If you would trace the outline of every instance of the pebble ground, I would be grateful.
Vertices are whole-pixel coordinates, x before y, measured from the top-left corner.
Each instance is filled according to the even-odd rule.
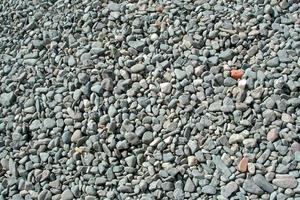
[[[70,200],[74,199],[93,200],[169,199],[238,200],[256,199],[271,200],[300,200],[300,4],[298,0],[168,0],[155,1],[149,0],[127,1],[84,0],[2,0],[0,4],[0,200]]]

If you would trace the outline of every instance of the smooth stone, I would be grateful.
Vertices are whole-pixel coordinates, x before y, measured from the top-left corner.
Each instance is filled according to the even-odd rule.
[[[253,180],[255,183],[257,185],[262,189],[267,192],[270,193],[272,193],[274,190],[273,185],[268,182],[263,175],[259,174],[256,174],[253,178]]]
[[[258,195],[262,195],[264,193],[262,189],[255,184],[254,181],[250,180],[251,179],[246,179],[243,184],[243,189],[248,192],[254,194]]]
[[[215,187],[211,185],[207,185],[203,187],[202,186],[202,191],[201,189],[202,193],[212,195],[216,194],[216,187]]]
[[[228,183],[228,184],[221,188],[221,195],[227,198],[231,196],[234,192],[238,190],[238,185],[234,182],[232,181]]]
[[[64,200],[70,200],[74,199],[73,192],[72,194],[71,190],[67,189],[66,190],[65,189],[61,195],[61,199]]]
[[[287,189],[288,188],[292,188],[290,189],[296,188],[298,184],[297,180],[293,177],[289,175],[277,175],[275,179],[273,179],[272,183],[277,186],[281,188]]]
[[[132,73],[137,73],[143,71],[145,69],[145,65],[143,64],[139,64],[141,63],[133,65],[130,69]]]
[[[43,123],[44,127],[48,129],[51,129],[55,127],[56,125],[56,120],[51,118],[46,118]]]

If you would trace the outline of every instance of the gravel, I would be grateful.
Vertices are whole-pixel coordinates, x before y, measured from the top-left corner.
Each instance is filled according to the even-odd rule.
[[[299,0],[205,1],[201,0],[159,1],[62,1],[58,0],[44,1],[12,1],[4,0],[0,7],[0,199],[83,199],[87,200],[104,199],[300,199],[299,171],[300,151],[300,55]]]

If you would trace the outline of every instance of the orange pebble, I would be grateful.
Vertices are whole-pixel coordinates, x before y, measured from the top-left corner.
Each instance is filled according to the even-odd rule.
[[[231,77],[237,80],[238,79],[240,79],[243,75],[244,74],[243,70],[231,70]]]
[[[243,157],[241,161],[239,162],[238,166],[238,170],[241,172],[246,172],[248,167],[248,158],[247,157]]]

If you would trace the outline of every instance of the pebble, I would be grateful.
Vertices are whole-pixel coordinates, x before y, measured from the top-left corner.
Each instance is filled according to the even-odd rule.
[[[242,78],[242,77],[244,74],[245,73],[241,70],[231,70],[230,74],[232,78],[237,80],[241,78]]]
[[[160,84],[161,92],[165,93],[166,94],[170,94],[172,90],[172,84],[167,82],[166,83],[162,83]]]
[[[247,179],[246,179],[243,184],[243,189],[247,192],[258,195],[262,195],[264,193],[262,189],[255,184],[253,180]]]
[[[221,195],[227,198],[231,196],[235,192],[238,190],[238,185],[234,182],[232,181],[230,182],[223,187],[221,187]]]
[[[297,180],[293,177],[288,175],[277,175],[275,179],[273,179],[272,183],[277,186],[281,188],[287,189],[288,188],[296,188],[298,184]]]
[[[207,185],[203,187],[202,188],[201,192],[205,194],[214,195],[215,195],[217,191],[215,187],[210,185]]]
[[[51,129],[55,127],[56,126],[56,122],[55,119],[50,118],[46,118],[43,122],[44,127],[48,129]]]
[[[188,156],[187,161],[188,159],[188,165],[191,166],[195,166],[197,163],[197,158],[194,156]]]
[[[231,176],[232,172],[230,170],[224,163],[221,159],[220,157],[213,155],[213,160],[212,160],[218,169],[219,170],[225,175],[225,177],[229,178]]]
[[[257,185],[262,189],[267,192],[270,193],[272,193],[274,190],[273,185],[268,182],[263,175],[259,174],[256,174],[253,178],[253,180],[255,183]]]
[[[243,141],[244,140],[244,136],[240,134],[232,134],[229,139],[229,144],[239,143]]]
[[[182,70],[178,69],[175,69],[174,71],[176,78],[176,79],[181,80],[185,78],[186,76],[186,72]]]
[[[266,62],[266,65],[269,67],[277,67],[279,64],[279,58],[277,57],[273,57],[275,58],[272,58]]]
[[[233,58],[234,54],[232,50],[230,49],[226,49],[226,50],[221,52],[219,55],[219,57],[223,60],[229,60]]]
[[[238,170],[241,172],[247,172],[248,166],[248,158],[247,157],[243,157],[239,163],[238,166]]]
[[[194,192],[196,188],[192,180],[190,179],[192,178],[188,178],[185,183],[184,187],[184,191],[187,192]]]
[[[136,64],[134,65],[130,68],[130,69],[132,73],[137,73],[143,71],[145,69],[145,65],[143,64]]]
[[[274,142],[279,136],[278,131],[275,129],[271,129],[267,134],[267,140],[271,142]]]
[[[65,189],[61,195],[61,199],[64,200],[72,200],[74,198],[73,194],[70,189],[66,189],[66,191]]]
[[[8,92],[10,93],[2,93],[0,96],[0,104],[5,107],[11,106],[16,100],[16,97],[14,93],[12,92]]]

